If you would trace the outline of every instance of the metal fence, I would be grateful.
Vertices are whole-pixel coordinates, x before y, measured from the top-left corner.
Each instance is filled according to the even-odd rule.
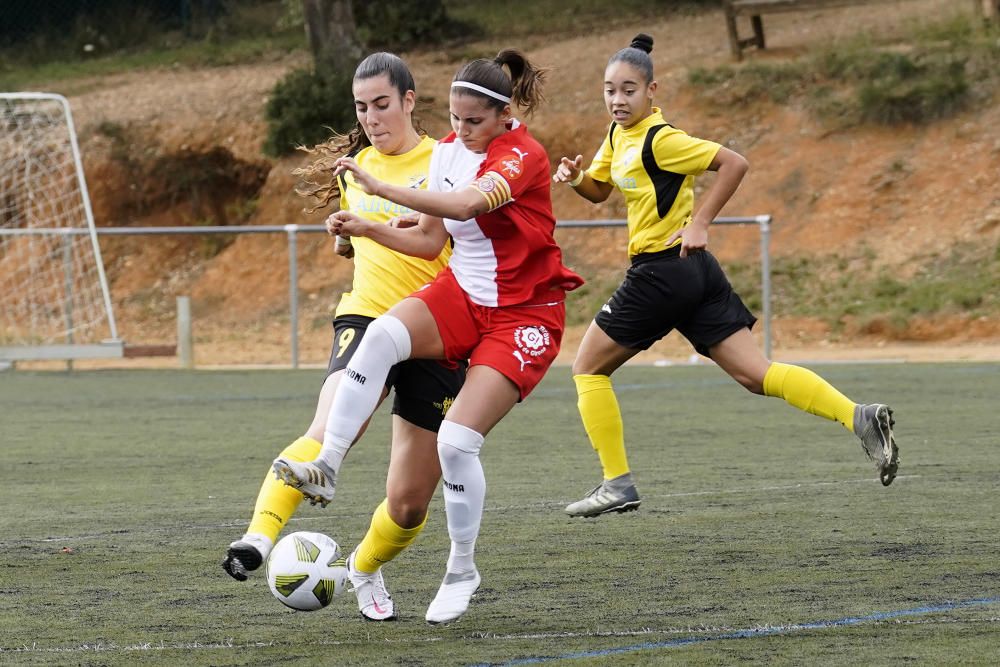
[[[318,224],[304,225],[291,224],[282,226],[272,225],[207,226],[195,227],[97,227],[98,236],[134,235],[242,234],[263,234],[286,233],[288,245],[289,278],[290,360],[292,368],[299,368],[299,299],[298,276],[298,234],[303,233],[327,233],[324,225]],[[713,225],[758,225],[760,236],[761,286],[764,353],[769,359],[772,351],[771,279],[770,270],[770,228],[773,218],[769,215],[721,217],[714,220]],[[34,228],[30,229],[0,229],[0,239],[6,236],[41,235],[69,236],[90,233],[86,228]],[[558,222],[556,230],[593,227],[624,227],[627,221],[618,219],[601,219],[597,220],[566,220]],[[47,358],[62,359],[72,359],[71,346],[58,346]],[[72,284],[66,284],[67,298],[72,299]],[[16,359],[45,358],[41,357],[20,356]]]

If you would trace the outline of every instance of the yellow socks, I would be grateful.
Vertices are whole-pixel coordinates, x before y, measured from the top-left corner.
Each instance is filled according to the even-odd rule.
[[[787,403],[804,411],[841,423],[844,427],[853,432],[853,419],[855,404],[826,381],[814,372],[798,366],[773,362],[766,373],[763,382],[763,389],[766,396],[783,398]]]
[[[256,533],[270,538],[272,544],[277,541],[277,536],[295,511],[303,499],[303,495],[296,489],[275,478],[273,472],[269,469],[258,494],[252,519],[246,533]],[[311,461],[316,458],[322,446],[320,442],[308,437],[301,437],[292,443],[282,451],[280,456],[299,462]]]
[[[401,527],[393,521],[388,512],[388,499],[385,499],[375,510],[368,532],[356,550],[354,558],[354,567],[362,573],[373,573],[380,567],[394,558],[413,542],[426,525],[427,517],[416,527],[407,529]]]
[[[624,444],[623,425],[619,407],[612,385],[610,377],[605,375],[575,375],[573,379],[576,385],[578,396],[578,408],[587,434],[600,459],[605,480],[612,479],[630,472]]]

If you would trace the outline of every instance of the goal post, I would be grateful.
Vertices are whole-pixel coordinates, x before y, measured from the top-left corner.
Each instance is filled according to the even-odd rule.
[[[115,358],[123,356],[124,346],[118,334],[70,106],[64,96],[45,93],[0,93],[0,362],[53,359]]]

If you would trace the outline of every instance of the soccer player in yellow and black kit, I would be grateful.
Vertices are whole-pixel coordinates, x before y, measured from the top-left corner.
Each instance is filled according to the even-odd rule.
[[[386,589],[380,568],[413,542],[426,523],[427,509],[441,476],[437,450],[437,432],[446,411],[464,382],[465,366],[422,360],[408,360],[393,366],[382,391],[382,398],[394,387],[392,447],[386,485],[387,497],[376,509],[368,533],[347,560],[350,577],[363,617],[381,621],[396,619],[395,604]],[[360,63],[351,85],[359,124],[351,133],[316,147],[317,160],[299,172],[312,187],[299,193],[319,199],[319,209],[340,194],[341,207],[374,222],[387,223],[411,212],[387,200],[366,194],[350,177],[329,180],[335,159],[349,153],[364,168],[386,182],[410,188],[424,188],[435,141],[418,133],[412,121],[416,89],[411,73],[401,59],[389,53],[374,53]],[[355,264],[352,291],[343,295],[335,314],[333,345],[326,379],[309,430],[280,453],[280,458],[311,462],[320,452],[332,398],[349,360],[357,350],[369,324],[396,303],[430,281],[445,267],[450,253],[449,245],[433,260],[420,259],[392,251],[365,237],[351,242],[338,238],[338,253],[353,257]],[[222,568],[233,577],[242,581],[263,562],[304,495],[297,489],[276,478],[269,470],[260,490],[247,533],[229,546]],[[338,452],[329,482],[332,486],[347,449]]]
[[[694,138],[666,123],[659,109],[651,104],[656,87],[650,55],[653,39],[642,33],[610,59],[605,71],[604,96],[612,121],[609,132],[588,170],[582,170],[582,156],[562,159],[553,179],[568,184],[589,201],[602,202],[616,186],[626,200],[631,264],[621,285],[601,308],[581,342],[573,367],[582,422],[603,467],[604,481],[582,499],[565,507],[569,516],[590,516],[637,509],[640,501],[626,457],[622,419],[609,376],[626,361],[675,329],[750,392],[779,398],[804,411],[838,422],[859,437],[866,456],[875,461],[882,484],[889,485],[897,473],[898,453],[892,431],[892,410],[884,404],[855,404],[814,372],[797,366],[769,361],[758,349],[749,331],[756,320],[733,290],[717,261],[707,249],[708,226],[738,187],[749,165],[742,156],[713,142]],[[693,179],[708,169],[719,173],[697,211],[693,212]]]

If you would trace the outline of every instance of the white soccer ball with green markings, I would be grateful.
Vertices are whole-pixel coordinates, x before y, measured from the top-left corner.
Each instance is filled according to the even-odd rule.
[[[347,590],[348,574],[345,559],[338,544],[331,538],[321,533],[300,531],[285,536],[275,545],[266,562],[266,578],[271,591],[277,599],[290,608],[302,611],[313,611],[327,606],[335,596]]]

